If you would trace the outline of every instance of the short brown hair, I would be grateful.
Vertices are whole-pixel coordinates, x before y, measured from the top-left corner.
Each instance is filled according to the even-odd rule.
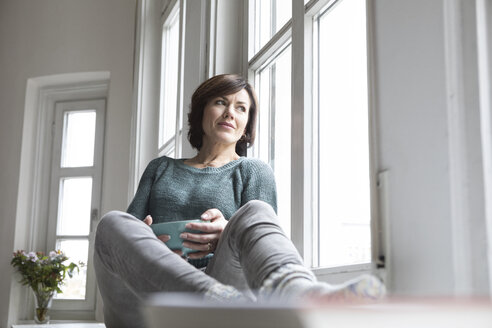
[[[254,143],[256,132],[256,123],[258,108],[258,103],[255,91],[251,85],[241,76],[233,74],[223,74],[212,77],[201,84],[195,91],[192,96],[188,121],[189,127],[188,138],[193,148],[200,150],[202,146],[204,133],[202,123],[204,110],[209,101],[217,97],[229,95],[245,89],[249,96],[251,104],[249,110],[248,121],[245,130],[245,136],[240,139],[236,144],[236,153],[241,156],[245,156],[247,148],[251,147]]]

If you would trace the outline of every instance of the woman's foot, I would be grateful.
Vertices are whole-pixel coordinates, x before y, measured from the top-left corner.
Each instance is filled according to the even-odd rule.
[[[357,302],[372,301],[380,299],[384,297],[386,293],[385,285],[377,277],[367,274],[365,274],[339,285],[332,285],[322,282],[317,282],[307,291],[301,296],[304,298],[310,299],[314,301],[329,302],[333,301],[338,302],[350,303]]]
[[[204,295],[205,299],[213,301],[222,303],[231,301],[236,302],[245,302],[249,300],[244,294],[232,286],[226,285],[219,283],[217,283],[207,290]]]
[[[259,298],[263,300],[269,300],[271,299],[283,301],[311,300],[314,301],[329,302],[333,301],[350,303],[375,300],[380,299],[385,295],[386,289],[383,283],[376,277],[371,275],[365,274],[341,284],[334,285],[317,281],[315,277],[311,271],[301,265],[287,264],[272,272],[263,283],[259,291]]]

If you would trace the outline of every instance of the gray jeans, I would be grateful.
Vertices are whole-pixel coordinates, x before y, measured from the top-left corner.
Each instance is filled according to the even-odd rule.
[[[280,228],[276,215],[271,206],[261,201],[251,201],[239,209],[230,219],[219,241],[214,256],[204,272],[196,268],[174,253],[156,237],[150,228],[140,220],[125,212],[113,211],[106,214],[98,225],[95,242],[94,265],[99,287],[104,304],[104,314],[107,327],[143,327],[144,323],[140,313],[140,302],[147,293],[163,291],[176,292],[174,291],[205,293],[211,286],[220,283],[233,286],[242,291],[250,292],[259,289],[269,274],[285,264],[302,264],[302,260],[294,246]]]

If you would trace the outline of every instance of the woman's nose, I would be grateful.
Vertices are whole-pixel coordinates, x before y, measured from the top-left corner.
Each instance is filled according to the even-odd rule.
[[[224,118],[233,118],[233,106],[231,105],[226,107],[223,115]]]

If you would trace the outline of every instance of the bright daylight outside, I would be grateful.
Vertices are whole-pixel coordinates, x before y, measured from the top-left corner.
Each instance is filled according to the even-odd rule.
[[[93,177],[65,176],[60,179],[57,226],[56,231],[56,249],[60,249],[69,257],[69,261],[77,263],[81,261],[87,264],[88,258],[91,208],[92,202],[92,189]],[[94,157],[96,114],[95,110],[85,110],[83,111],[70,111],[65,113],[64,119],[61,168],[67,168],[89,167],[94,165]],[[87,274],[87,266],[83,266],[72,279],[67,279],[61,288],[63,293],[55,295],[57,299],[85,299]]]
[[[160,111],[159,147],[161,147],[170,141],[174,137],[176,130],[176,114],[178,95],[177,96],[178,84],[175,82],[178,80],[179,48],[179,10],[177,10],[167,20],[163,27],[162,44],[161,93],[160,91],[161,98],[160,102],[161,106]]]
[[[369,154],[367,67],[366,30],[366,9],[364,0],[340,0],[317,19],[319,35],[319,153],[319,264],[322,268],[363,263],[367,263],[371,261]]]
[[[291,233],[290,199],[291,193],[291,128],[291,101],[290,97],[291,79],[291,48],[289,44],[266,68],[261,70],[257,76],[257,82],[259,93],[260,109],[259,115],[258,131],[259,137],[257,141],[258,150],[258,155],[261,159],[270,164],[274,171],[276,179],[277,191],[278,215],[282,228],[289,237]]]

